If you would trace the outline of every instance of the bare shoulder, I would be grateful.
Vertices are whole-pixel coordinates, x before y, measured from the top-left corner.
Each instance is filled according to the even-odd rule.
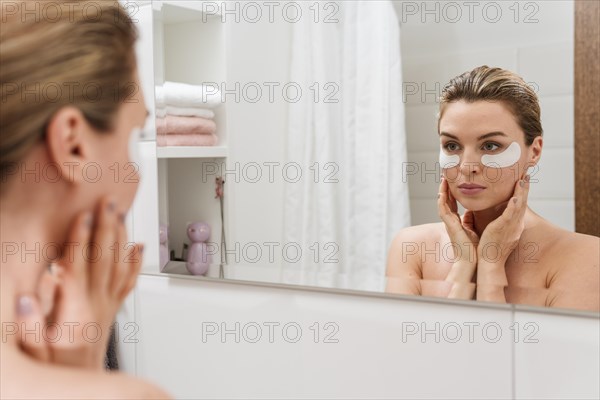
[[[600,262],[600,238],[590,235],[560,229],[556,235],[556,239],[553,253],[554,253],[561,259],[567,259],[572,261],[562,264],[566,267],[575,267],[578,265],[594,265],[598,266]]]
[[[436,242],[441,240],[446,233],[443,223],[432,223],[412,226],[404,228],[397,233],[392,243],[392,246],[402,246],[411,243],[416,244]]]
[[[435,242],[439,242],[445,229],[442,223],[432,223],[407,227],[399,231],[394,238],[389,248],[386,272],[386,275],[404,279],[422,279],[423,275],[423,271],[421,259],[421,250],[424,248],[432,248]]]
[[[563,230],[558,236],[550,253],[554,267],[549,276],[549,286],[557,298],[553,303],[554,307],[576,308],[596,311],[600,309],[600,238],[593,236]]]
[[[34,398],[57,399],[83,399],[90,398],[135,399],[172,399],[170,395],[158,387],[141,379],[121,373],[112,373],[101,371],[91,371],[78,368],[72,368],[37,362],[17,350],[4,347],[3,351],[1,377],[1,398],[29,399]],[[31,382],[36,382],[32,386]]]

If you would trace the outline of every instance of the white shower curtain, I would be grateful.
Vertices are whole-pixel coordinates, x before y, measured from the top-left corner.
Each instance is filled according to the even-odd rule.
[[[287,282],[378,290],[383,280],[388,249],[395,232],[410,225],[408,182],[403,182],[402,165],[406,160],[406,136],[401,82],[400,35],[399,24],[391,1],[338,1],[339,10],[334,17],[340,22],[332,23],[316,22],[311,18],[303,18],[293,26],[292,61],[290,81],[299,84],[305,90],[300,101],[290,104],[287,137],[287,161],[301,164],[303,175],[299,182],[285,184],[284,243],[291,248],[282,268],[282,281]],[[314,2],[299,2],[307,8]],[[314,16],[306,8],[304,16]],[[298,249],[302,252],[301,257],[296,254]]]

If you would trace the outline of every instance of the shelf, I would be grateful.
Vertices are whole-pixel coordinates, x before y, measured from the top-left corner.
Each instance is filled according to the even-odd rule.
[[[163,273],[185,275],[191,275],[187,269],[185,261],[169,261],[166,265],[161,272]],[[203,276],[219,278],[219,264],[211,264],[206,274],[201,276]]]
[[[282,283],[281,269],[268,266],[246,265],[241,265],[224,265],[224,278],[234,280],[249,281],[277,283]],[[165,267],[161,272],[167,274],[171,274],[193,276],[188,272],[184,262],[180,261],[169,261]],[[219,264],[212,264],[209,268],[208,273],[202,276],[219,278]]]
[[[153,1],[153,7],[155,11],[163,13],[158,18],[163,21],[163,23],[168,24],[186,22],[197,20],[204,21],[211,18],[220,18],[221,12],[219,4],[217,2],[205,1],[192,1],[188,0],[184,1],[164,1]]]
[[[157,157],[165,159],[172,158],[223,158],[227,157],[227,146],[221,146],[167,146],[165,147],[157,147]]]

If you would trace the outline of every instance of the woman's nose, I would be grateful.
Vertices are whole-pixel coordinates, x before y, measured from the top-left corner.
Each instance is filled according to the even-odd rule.
[[[461,173],[467,175],[480,172],[481,171],[480,156],[477,152],[464,151],[462,156],[460,165]]]

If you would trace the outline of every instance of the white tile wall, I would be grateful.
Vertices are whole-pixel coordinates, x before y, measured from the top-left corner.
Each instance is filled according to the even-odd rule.
[[[536,176],[541,181],[533,186],[530,194],[532,209],[552,222],[566,229],[574,230],[573,71],[573,1],[518,2],[478,2],[472,22],[468,22],[468,8],[461,3],[462,18],[453,24],[452,8],[441,2],[396,2],[396,8],[401,20],[404,93],[409,161],[431,165],[437,161],[438,143],[435,116],[437,112],[436,91],[440,94],[443,87],[452,77],[482,64],[502,67],[516,72],[538,89],[542,111],[542,122],[544,130],[544,149]],[[409,176],[411,220],[414,225],[438,221],[435,198],[438,184],[431,177]],[[502,18],[496,23],[488,23],[480,12],[488,7],[490,21],[495,6],[486,3],[495,3],[501,7]],[[528,15],[533,23],[524,23]]]
[[[521,334],[515,341],[515,393],[517,399],[598,399],[600,395],[600,323],[598,318],[583,318],[574,316],[545,314],[522,311],[516,311],[515,321]]]

